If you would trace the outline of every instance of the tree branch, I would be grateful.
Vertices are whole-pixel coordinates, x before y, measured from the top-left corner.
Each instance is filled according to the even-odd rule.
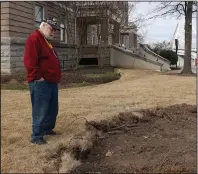
[[[171,15],[178,18],[182,15],[186,16],[187,14],[187,7],[189,2],[185,1],[186,2],[181,1],[177,3],[170,1],[172,2],[162,2],[158,5],[155,8],[151,13],[153,13],[152,16],[148,17],[148,21],[150,19],[152,19],[160,17],[165,17],[169,15],[170,17]],[[195,2],[193,2],[193,13],[197,12],[196,6],[197,8],[197,3]],[[177,14],[178,12],[178,16]]]
[[[164,17],[168,15],[171,15],[175,13],[175,9],[173,9],[175,8],[171,9],[163,13],[156,15],[153,16],[148,19],[151,19],[159,17]]]
[[[185,15],[185,11],[184,11],[184,14],[180,12],[182,9],[179,9],[180,6],[182,6],[184,8],[183,5],[180,3],[176,5],[176,10],[180,15],[178,16]],[[184,10],[184,9],[183,10]]]
[[[181,6],[183,10],[184,14],[185,16],[186,14],[185,8],[183,4],[179,3],[179,6]]]

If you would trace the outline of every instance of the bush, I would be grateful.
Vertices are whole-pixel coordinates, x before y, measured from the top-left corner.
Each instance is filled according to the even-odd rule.
[[[171,65],[176,65],[178,60],[177,54],[173,51],[171,50],[164,49],[162,50],[161,50],[159,55],[165,58],[171,62]]]
[[[171,65],[177,65],[178,58],[176,54],[176,52],[172,51],[170,46],[170,42],[164,41],[162,42],[158,42],[151,45],[148,45],[149,50],[150,49],[157,54],[165,58],[171,62]]]

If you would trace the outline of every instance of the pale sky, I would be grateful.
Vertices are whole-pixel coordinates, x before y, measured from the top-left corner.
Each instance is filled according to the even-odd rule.
[[[170,16],[168,19],[158,18],[154,20],[147,21],[146,27],[142,27],[143,33],[146,29],[147,30],[146,41],[146,43],[160,41],[166,40],[169,41],[172,39],[174,32],[178,22],[179,21],[174,18],[170,18]],[[143,2],[138,2],[136,6],[135,15],[141,14],[145,16],[148,16],[149,12],[156,7],[157,3],[160,3],[158,2],[153,3]],[[196,32],[196,21],[194,18],[193,22],[193,26]]]

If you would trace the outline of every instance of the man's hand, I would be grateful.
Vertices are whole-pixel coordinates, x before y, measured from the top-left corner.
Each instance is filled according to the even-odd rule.
[[[44,78],[39,78],[41,79],[37,80],[38,81],[44,81]]]

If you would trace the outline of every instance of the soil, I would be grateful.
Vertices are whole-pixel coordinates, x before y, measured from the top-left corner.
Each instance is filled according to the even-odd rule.
[[[101,84],[107,83],[112,81],[117,80],[121,77],[119,73],[115,72],[114,68],[108,67],[103,68],[103,69],[95,67],[87,67],[85,68],[78,68],[80,69],[74,71],[72,70],[68,70],[62,73],[62,76],[61,81],[59,87],[61,89],[76,87],[87,86]],[[11,89],[20,90],[29,89],[25,73],[21,75],[15,75],[9,76],[11,75],[5,75],[1,77],[1,88],[4,89]]]
[[[174,105],[167,108],[157,108],[146,110],[142,110],[135,112],[129,112],[121,113],[111,121],[91,122],[88,124],[103,132],[97,143],[91,151],[87,159],[82,159],[82,164],[72,171],[71,173],[143,173],[166,173],[164,172],[173,173],[196,173],[196,115],[197,111],[194,105],[181,104],[179,105]]]
[[[62,74],[61,82],[60,83],[60,87],[61,89],[73,87],[85,86],[101,84],[111,82],[115,80],[117,80],[121,77],[119,73],[115,72],[114,68],[108,67],[102,69],[98,68],[88,67],[86,68],[82,68],[75,71],[67,71],[63,73]]]

